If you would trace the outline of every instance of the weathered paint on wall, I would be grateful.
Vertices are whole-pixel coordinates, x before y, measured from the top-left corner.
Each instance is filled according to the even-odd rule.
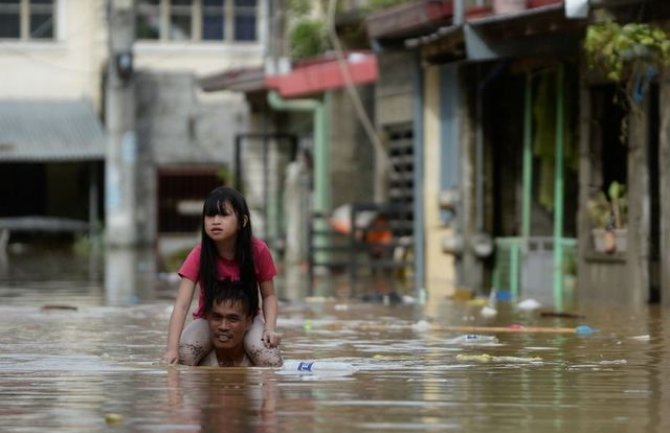
[[[331,110],[332,122],[330,144],[330,176],[332,184],[332,207],[336,208],[341,204],[356,202],[373,202],[374,193],[373,189],[374,181],[374,149],[372,144],[366,135],[349,96],[345,89],[331,92]],[[372,86],[359,86],[358,91],[368,112],[372,111],[371,104]]]
[[[377,109],[376,110],[376,123],[381,126],[411,122],[413,115],[414,78],[415,68],[410,67],[415,60],[411,52],[389,52],[378,56],[380,74],[375,88]]]

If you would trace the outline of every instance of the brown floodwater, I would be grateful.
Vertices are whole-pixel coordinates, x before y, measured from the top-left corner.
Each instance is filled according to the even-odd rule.
[[[655,306],[638,310],[602,305],[577,306],[573,311],[584,318],[543,318],[538,311],[522,312],[509,303],[498,303],[499,315],[489,320],[478,314],[482,306],[431,297],[425,305],[384,305],[318,298],[307,301],[281,303],[279,326],[283,334],[283,351],[286,361],[315,361],[313,372],[257,368],[225,369],[165,366],[157,363],[165,345],[165,333],[175,291],[174,280],[146,277],[151,270],[139,265],[140,277],[128,277],[128,288],[119,282],[124,270],[108,266],[103,280],[94,273],[74,272],[82,264],[56,260],[54,266],[30,266],[32,258],[26,255],[6,259],[0,272],[0,432],[406,432],[670,432],[670,313]],[[470,331],[459,326],[507,326],[512,324],[539,327],[548,332]],[[597,331],[587,334],[551,332],[586,324]],[[115,294],[102,283],[113,273]],[[46,305],[77,308],[42,309]]]

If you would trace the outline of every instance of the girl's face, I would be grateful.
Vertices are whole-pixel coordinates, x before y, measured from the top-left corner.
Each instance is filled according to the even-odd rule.
[[[243,222],[239,220],[238,216],[228,201],[219,205],[219,212],[212,215],[205,214],[204,219],[204,226],[206,234],[215,242],[227,241],[235,238],[239,229],[242,225]]]

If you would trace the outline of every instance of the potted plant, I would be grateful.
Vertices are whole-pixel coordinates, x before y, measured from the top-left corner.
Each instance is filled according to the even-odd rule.
[[[626,250],[627,224],[627,212],[628,208],[626,194],[624,185],[614,181],[609,186],[606,195],[602,190],[592,199],[587,202],[587,209],[589,217],[593,226],[592,235],[595,250],[600,252],[607,253],[621,252]]]

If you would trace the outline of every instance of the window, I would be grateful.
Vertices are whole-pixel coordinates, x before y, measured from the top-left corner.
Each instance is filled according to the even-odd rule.
[[[237,41],[252,41],[256,39],[256,0],[235,0],[235,7],[234,14],[235,12],[234,27],[234,39]]]
[[[138,39],[159,39],[161,32],[160,0],[140,0],[137,5],[136,18],[136,34]]]
[[[225,36],[225,0],[203,0],[202,20],[203,36],[203,40],[224,40]]]
[[[187,41],[257,41],[257,24],[258,0],[138,0],[136,33],[139,40]]]
[[[193,0],[172,0],[172,4],[170,6],[170,12],[169,39],[179,41],[193,39],[192,28],[192,18]]]
[[[55,5],[54,7],[55,0],[0,0],[0,39],[39,40],[47,40],[54,39]]]

